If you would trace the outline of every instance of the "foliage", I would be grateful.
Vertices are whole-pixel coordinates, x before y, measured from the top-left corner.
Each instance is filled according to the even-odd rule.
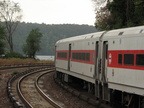
[[[5,54],[4,58],[25,58],[23,55],[17,52],[12,52]]]
[[[11,74],[13,75],[15,75],[21,72],[18,71],[15,71]]]
[[[99,11],[98,10],[96,14],[97,14],[96,20],[97,18],[96,24],[95,22],[95,27],[99,30],[108,30],[112,28],[111,26],[113,25],[114,21],[113,17],[111,16],[110,12],[109,12],[107,7],[101,7]]]
[[[13,38],[14,44],[14,51],[16,51],[22,53],[23,53],[22,48],[22,47],[26,40],[28,35],[33,28],[39,28],[43,35],[43,37],[41,39],[41,50],[35,54],[42,55],[54,55],[55,49],[55,45],[56,41],[60,40],[61,39],[70,37],[85,34],[94,32],[98,32],[97,31],[94,26],[83,25],[69,24],[52,25],[43,24],[31,23],[25,23],[23,22],[18,25],[17,29],[14,34],[15,37]]]
[[[96,13],[99,13],[95,15],[97,20],[95,24],[97,26],[95,27],[101,30],[107,30],[120,28],[136,26],[143,25],[144,23],[144,11],[143,13],[144,8],[144,4],[143,0],[114,0],[111,2],[107,2],[107,5],[99,9]]]
[[[3,53],[4,54],[5,49],[5,45],[4,40],[5,31],[4,27],[0,26],[0,57]]]
[[[13,51],[13,34],[18,24],[21,19],[22,15],[21,14],[21,10],[19,4],[11,1],[9,0],[2,0],[4,1],[0,1],[0,16],[1,24],[3,24],[3,25],[6,29],[7,33],[6,31],[7,35],[6,33],[5,38],[8,43],[10,50],[11,51]]]
[[[133,24],[139,25],[143,25],[144,23],[144,11],[143,13],[144,7],[144,1],[142,0],[134,0],[135,9],[134,14],[134,18],[132,18],[136,20],[132,21],[135,23]]]
[[[26,55],[30,58],[35,58],[35,56],[36,52],[40,51],[41,47],[40,46],[41,40],[40,40],[42,36],[42,34],[38,28],[34,29],[32,29],[29,35],[26,40],[26,44],[23,46],[23,50]]]
[[[28,64],[41,63],[49,63],[54,64],[54,62],[49,60],[43,60],[29,59],[28,58],[26,59],[14,58],[11,58],[7,59],[0,59],[0,66],[7,65],[21,64]]]

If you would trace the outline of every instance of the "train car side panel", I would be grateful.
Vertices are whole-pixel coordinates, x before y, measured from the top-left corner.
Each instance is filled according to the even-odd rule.
[[[63,43],[61,44],[62,43],[56,45],[56,64],[55,62],[56,68],[58,67],[59,68],[66,69],[67,71],[68,67],[68,55],[69,57],[68,50],[68,43]]]
[[[72,46],[72,50],[71,65],[71,71],[79,73],[79,74],[87,76],[93,78],[94,74],[94,53],[95,55],[94,46],[95,48],[94,42],[93,42],[90,40],[86,41],[88,40],[85,40],[81,41],[73,42]]]
[[[144,44],[144,37],[140,37],[142,36],[138,34],[139,35],[135,36],[133,35],[121,38],[117,38],[109,39],[110,49],[109,47],[108,60],[108,72],[107,76],[109,84],[109,88],[115,89],[123,91],[137,94],[142,95],[144,94],[143,92],[144,86],[142,82],[144,82],[144,77],[143,79],[144,74],[143,69],[144,71],[144,65],[142,61],[137,59],[140,58],[144,60],[144,49],[142,45],[143,42]]]

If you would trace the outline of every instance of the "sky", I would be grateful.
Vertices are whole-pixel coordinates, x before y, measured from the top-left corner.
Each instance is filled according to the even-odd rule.
[[[92,0],[12,0],[12,1],[19,3],[21,8],[23,12],[22,11],[23,16],[22,21],[27,22],[37,23],[54,24],[83,24],[94,25],[95,21],[95,11],[94,6]]]

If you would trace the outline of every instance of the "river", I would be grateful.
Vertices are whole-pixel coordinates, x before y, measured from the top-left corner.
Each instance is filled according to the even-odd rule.
[[[36,58],[42,60],[50,60],[54,61],[54,58],[56,58],[52,55],[46,56],[48,55],[36,55]]]

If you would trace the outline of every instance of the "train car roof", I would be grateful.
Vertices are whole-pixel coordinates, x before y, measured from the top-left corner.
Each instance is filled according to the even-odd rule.
[[[93,38],[94,39],[98,38],[99,39],[101,37],[106,38],[107,37],[111,37],[124,36],[128,36],[136,34],[144,33],[144,26],[140,26],[136,27],[132,27],[128,28],[118,29],[108,31],[104,31],[92,33],[83,35],[76,36],[68,38],[62,39],[56,42],[56,44],[66,42],[71,42],[80,40],[84,40]]]
[[[120,29],[110,30],[112,31],[107,31],[107,33],[103,36],[106,37],[110,37],[117,36],[115,37],[120,36],[128,36],[136,34],[144,33],[144,26],[139,26],[137,27],[133,27]]]
[[[88,39],[93,38],[98,38],[102,35],[104,31],[100,32],[97,32],[83,35],[76,36],[68,38],[62,39],[56,42],[56,44],[64,42],[71,42],[75,41]]]

